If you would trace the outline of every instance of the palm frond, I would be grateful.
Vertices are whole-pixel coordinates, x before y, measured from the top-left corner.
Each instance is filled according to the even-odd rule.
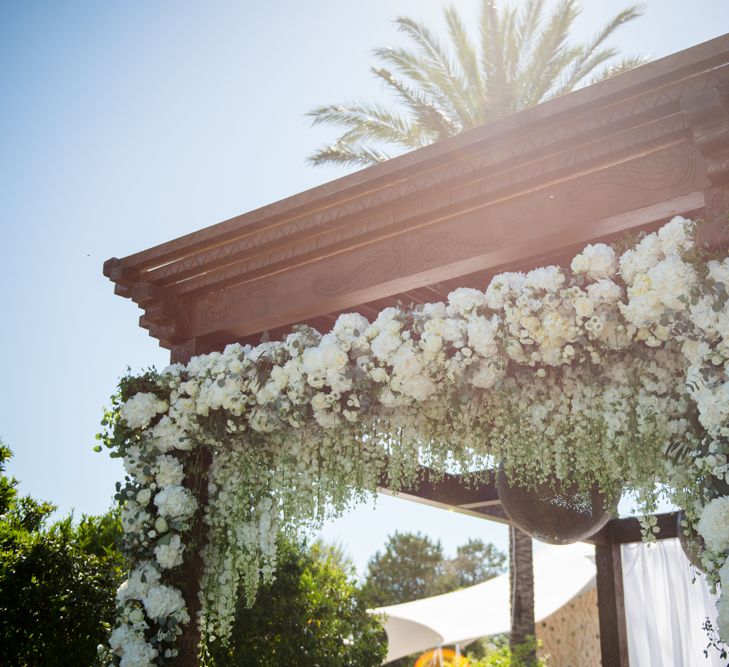
[[[448,116],[452,118],[460,117],[461,113],[453,101],[454,94],[442,88],[442,78],[433,75],[431,64],[422,60],[413,52],[400,48],[385,47],[372,51],[375,55],[379,57],[383,64],[391,66],[400,76],[408,78]]]
[[[420,91],[410,86],[393,76],[389,70],[374,67],[370,70],[378,77],[382,79],[385,83],[406,105],[414,116],[416,121],[428,129],[433,134],[434,138],[441,139],[457,134],[462,129],[450,118]]]
[[[462,20],[454,6],[450,5],[444,9],[444,16],[452,45],[455,51],[457,60],[465,78],[465,101],[471,121],[472,127],[482,115],[479,108],[483,84],[479,67],[477,51],[469,36]]]
[[[588,84],[596,83],[597,82],[635,68],[645,63],[647,59],[643,56],[626,56],[618,62],[603,69],[602,71],[590,78]]]
[[[507,101],[509,93],[504,65],[504,41],[498,11],[494,0],[482,0],[480,12],[479,28],[481,44],[481,65],[484,84],[484,99],[492,116],[502,115],[508,107]]]
[[[575,89],[584,76],[577,78],[573,75],[576,69],[574,61],[571,66],[562,73],[559,80],[551,91],[545,97],[549,98],[556,97],[569,92]],[[585,72],[593,71],[616,56],[618,51],[613,48],[603,48],[594,53],[584,65]],[[577,55],[575,61],[581,56]]]
[[[597,55],[606,51],[602,45],[620,28],[631,21],[643,15],[644,5],[636,4],[628,7],[621,11],[605,24],[590,42],[582,47],[582,52],[572,65],[571,71],[565,82],[565,88],[570,91],[605,62],[606,58]],[[614,49],[608,49],[613,52],[611,57],[618,54]]]
[[[552,13],[540,34],[531,52],[531,57],[521,73],[519,85],[521,108],[538,104],[555,85],[563,68],[567,67],[577,56],[580,49],[568,46],[569,31],[580,12],[576,0],[562,0]]]
[[[427,27],[411,18],[400,16],[395,21],[399,30],[407,35],[420,49],[425,59],[432,82],[441,91],[436,96],[448,102],[440,101],[443,106],[450,106],[460,119],[462,125],[468,122],[470,115],[467,105],[464,105],[468,87],[463,73],[434,34]]]
[[[330,146],[318,150],[306,159],[313,167],[325,164],[336,164],[342,166],[352,166],[367,167],[390,159],[390,155],[382,151],[373,148],[360,145],[346,145],[338,142]]]
[[[513,29],[513,43],[512,47],[515,52],[510,58],[511,67],[510,72],[512,78],[516,78],[517,73],[521,70],[521,65],[523,58],[531,52],[533,47],[533,40],[542,21],[544,10],[544,0],[527,0],[516,18]]]
[[[401,116],[381,106],[373,105],[349,104],[351,105],[330,105],[319,107],[306,114],[313,118],[312,125],[328,124],[347,128],[348,132],[339,139],[348,143],[365,139],[385,143],[391,143],[413,148],[422,146],[428,143],[424,137],[421,128],[414,126]]]

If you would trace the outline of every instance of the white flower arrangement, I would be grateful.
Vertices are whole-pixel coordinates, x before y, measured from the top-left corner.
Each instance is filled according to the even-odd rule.
[[[188,557],[199,550],[205,566],[200,592],[202,610],[196,620],[205,636],[227,638],[240,586],[251,601],[261,580],[271,576],[275,567],[275,535],[282,525],[292,528],[318,521],[376,487],[385,476],[394,490],[415,478],[420,461],[441,472],[457,464],[467,478],[486,461],[499,461],[512,478],[535,485],[553,476],[586,488],[594,484],[613,497],[626,486],[653,509],[656,481],[667,485],[709,547],[704,559],[713,584],[724,578],[729,546],[729,499],[717,489],[729,480],[729,346],[728,261],[702,261],[694,246],[694,223],[678,217],[621,254],[605,244],[588,245],[571,263],[571,271],[553,266],[495,276],[485,291],[459,288],[443,303],[386,309],[370,324],[361,314],[342,314],[328,334],[301,327],[279,342],[266,342],[256,347],[233,345],[158,374],[123,380],[120,418],[107,442],[118,449],[131,480],[119,490],[127,547],[139,563],[119,592],[120,622],[110,644],[122,664],[162,664],[175,650],[176,637],[190,618],[181,592],[171,583]],[[729,595],[720,602],[720,631],[729,640]],[[208,531],[205,545],[191,545],[191,530],[196,521]],[[186,482],[205,474],[205,505],[199,487]],[[198,466],[203,449],[212,459],[206,471]],[[695,408],[700,426],[690,416]]]
[[[143,392],[135,395],[123,404],[120,411],[120,415],[130,429],[137,429],[146,427],[155,416],[167,410],[168,404],[164,401],[159,399],[154,393]]]

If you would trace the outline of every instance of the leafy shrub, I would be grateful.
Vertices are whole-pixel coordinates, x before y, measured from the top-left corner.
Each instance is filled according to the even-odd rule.
[[[295,665],[299,667],[343,667],[353,665],[360,667],[374,667],[381,664],[386,652],[386,637],[379,620],[367,614],[364,600],[350,573],[337,562],[341,559],[317,545],[311,548],[282,538],[279,543],[278,565],[275,580],[259,589],[256,601],[251,608],[247,608],[243,599],[239,600],[236,618],[229,647],[211,646],[211,653],[215,664],[221,666],[270,666]]]
[[[84,516],[77,525],[69,518],[49,524],[49,516],[55,509],[53,505],[17,495],[17,480],[4,474],[6,462],[12,455],[10,450],[0,441],[0,664],[20,667],[40,665],[54,667],[91,665],[95,661],[97,644],[104,643],[115,612],[115,591],[121,579],[123,560],[115,545],[122,532],[117,511],[99,517]]]

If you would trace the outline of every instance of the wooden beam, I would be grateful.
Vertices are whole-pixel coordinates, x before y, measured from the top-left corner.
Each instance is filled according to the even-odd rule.
[[[710,87],[722,65],[727,65],[729,50],[729,36],[725,35],[686,50],[646,64],[638,68],[456,136],[320,186],[308,191],[127,257],[125,263],[140,270],[161,266],[182,256],[186,256],[205,248],[222,247],[243,234],[279,222],[283,219],[314,212],[333,202],[353,198],[386,185],[410,180],[415,170],[425,173],[452,161],[454,156],[463,157],[480,153],[486,156],[505,138],[523,137],[525,128],[535,127],[542,129],[563,117],[573,121],[577,116],[584,115],[587,128],[599,127],[603,116],[609,120],[639,114],[682,97],[687,88],[696,92]],[[556,137],[547,132],[541,135],[541,145],[563,141],[565,137]],[[626,108],[618,113],[615,107],[622,101]],[[572,134],[579,134],[579,128],[572,128]]]
[[[195,297],[190,318],[192,334],[201,336],[224,330],[232,339],[306,320],[331,311],[356,310],[357,305],[412,289],[478,272],[486,274],[508,269],[521,270],[535,266],[546,254],[563,252],[566,245],[575,250],[586,243],[641,230],[652,223],[703,205],[703,193],[691,190],[691,183],[679,184],[684,169],[692,171],[690,149],[679,149],[649,167],[656,178],[656,190],[651,192],[638,184],[640,177],[616,169],[612,175],[604,174],[590,185],[596,198],[589,204],[573,208],[565,203],[565,199],[553,200],[543,193],[461,215],[436,227],[428,226],[328,257],[325,265],[306,264],[266,278]],[[614,176],[623,182],[619,188],[607,184]],[[636,203],[648,200],[651,205],[635,209]],[[671,200],[671,192],[680,194]],[[601,203],[610,194],[609,203]]]
[[[621,548],[619,544],[612,543],[595,547],[597,589],[602,663],[602,667],[628,667],[629,663],[622,569]]]
[[[651,227],[674,214],[697,214],[726,210],[729,203],[720,188],[729,178],[728,126],[729,35],[503,119],[148,250],[105,263],[105,274],[118,284],[120,295],[135,299],[147,312],[143,322],[164,347],[178,347],[189,339],[254,342],[263,331],[286,332],[295,323],[310,323],[343,311],[365,310],[387,300],[417,301],[442,299],[445,295],[431,286],[485,285],[489,274],[502,270],[522,270],[552,259],[560,261],[583,244]]]

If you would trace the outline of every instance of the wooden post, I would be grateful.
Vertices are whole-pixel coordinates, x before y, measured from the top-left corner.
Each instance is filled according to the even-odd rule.
[[[512,650],[528,638],[535,636],[534,583],[532,540],[530,536],[514,526],[510,526],[510,585],[511,623],[510,646]],[[536,660],[535,652],[531,658],[527,657],[527,664]]]
[[[201,554],[207,535],[203,519],[207,498],[207,473],[212,461],[211,451],[201,447],[196,468],[187,475],[183,484],[195,494],[199,504],[198,509],[193,519],[188,548],[193,550],[190,558],[184,561],[181,574],[182,590],[190,620],[183,628],[183,632],[178,641],[178,656],[174,663],[178,667],[199,667],[198,648],[201,637],[198,622],[198,613],[201,607],[199,598],[200,584],[204,567]],[[194,339],[172,350],[172,361],[187,364],[196,352],[197,341]]]
[[[601,651],[603,667],[628,667],[629,663],[622,569],[621,546],[609,540],[606,544],[595,546],[596,558],[596,567]]]
[[[204,568],[201,552],[206,540],[207,532],[203,519],[207,497],[207,472],[211,463],[211,453],[206,449],[201,449],[199,465],[195,473],[187,476],[183,483],[195,493],[200,504],[193,520],[188,548],[192,549],[191,557],[183,563],[181,575],[183,595],[190,618],[189,623],[183,627],[183,632],[178,641],[178,657],[174,664],[178,667],[199,667],[198,650],[201,636],[198,621],[198,613],[201,608],[199,596],[200,584]]]

